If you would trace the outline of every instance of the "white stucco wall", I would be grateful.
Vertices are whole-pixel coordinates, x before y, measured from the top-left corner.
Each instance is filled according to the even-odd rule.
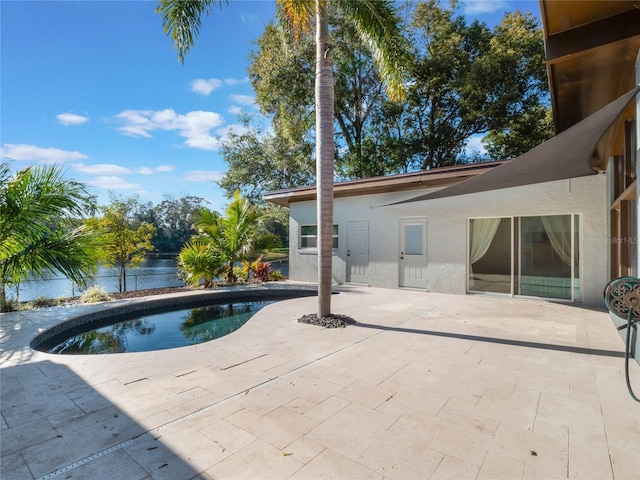
[[[607,280],[607,223],[606,176],[600,175],[469,195],[417,202],[394,206],[381,206],[423,194],[426,190],[387,194],[371,195],[334,199],[334,223],[339,225],[339,247],[333,258],[334,283],[343,284],[346,279],[347,221],[367,220],[369,224],[369,284],[376,287],[397,288],[399,283],[400,218],[427,217],[428,290],[434,292],[464,294],[466,290],[467,268],[467,234],[469,218],[573,214],[580,214],[580,260],[583,303],[587,305],[603,305],[602,292]],[[317,278],[317,254],[299,251],[299,225],[316,224],[316,208],[315,201],[293,203],[290,208],[290,278],[294,280],[316,282]]]

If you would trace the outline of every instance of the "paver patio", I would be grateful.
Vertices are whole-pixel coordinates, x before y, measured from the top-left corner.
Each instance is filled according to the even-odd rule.
[[[640,479],[640,406],[627,393],[624,375],[623,343],[605,310],[588,309],[562,303],[471,295],[461,296],[349,286],[333,297],[333,311],[353,316],[359,324],[334,331],[297,323],[299,315],[316,311],[315,297],[289,300],[265,307],[239,330],[223,338],[195,346],[153,352],[87,356],[48,355],[27,347],[36,332],[72,315],[99,307],[72,307],[0,314],[1,410],[1,479],[63,478],[68,479],[336,479]],[[630,371],[635,392],[640,391],[640,367],[632,361]]]

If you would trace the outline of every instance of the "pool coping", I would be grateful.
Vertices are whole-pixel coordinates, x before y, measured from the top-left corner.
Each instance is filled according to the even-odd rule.
[[[50,345],[71,331],[84,332],[78,328],[89,324],[95,329],[109,324],[101,321],[114,317],[122,317],[134,314],[149,315],[167,311],[199,307],[211,302],[220,303],[230,301],[245,300],[286,299],[318,295],[316,286],[273,284],[260,284],[229,287],[222,289],[189,291],[155,296],[139,297],[116,305],[106,301],[104,308],[76,315],[58,322],[35,335],[29,342],[29,348],[47,353],[40,349],[45,345]]]

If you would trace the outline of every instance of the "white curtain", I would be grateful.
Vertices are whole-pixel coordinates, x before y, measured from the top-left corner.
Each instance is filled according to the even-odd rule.
[[[552,247],[555,252],[561,259],[565,265],[570,266],[572,261],[571,248],[571,215],[558,215],[556,216],[540,216],[541,220]]]
[[[472,265],[483,257],[487,252],[493,240],[499,226],[501,218],[489,218],[485,219],[477,219],[471,220],[469,263],[469,288],[472,289],[474,285],[473,269]]]

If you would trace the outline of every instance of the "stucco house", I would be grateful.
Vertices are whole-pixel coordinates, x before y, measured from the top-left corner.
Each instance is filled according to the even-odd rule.
[[[436,292],[461,294],[472,293],[548,298],[601,306],[603,288],[612,277],[638,274],[638,177],[639,136],[640,30],[640,10],[634,1],[593,1],[585,2],[542,0],[540,4],[553,112],[557,136],[523,155],[510,161],[456,166],[406,174],[336,183],[334,194],[334,235],[333,280],[336,284],[353,283],[390,288],[412,288]],[[315,186],[265,193],[264,199],[290,208],[290,279],[317,282],[316,221]]]

